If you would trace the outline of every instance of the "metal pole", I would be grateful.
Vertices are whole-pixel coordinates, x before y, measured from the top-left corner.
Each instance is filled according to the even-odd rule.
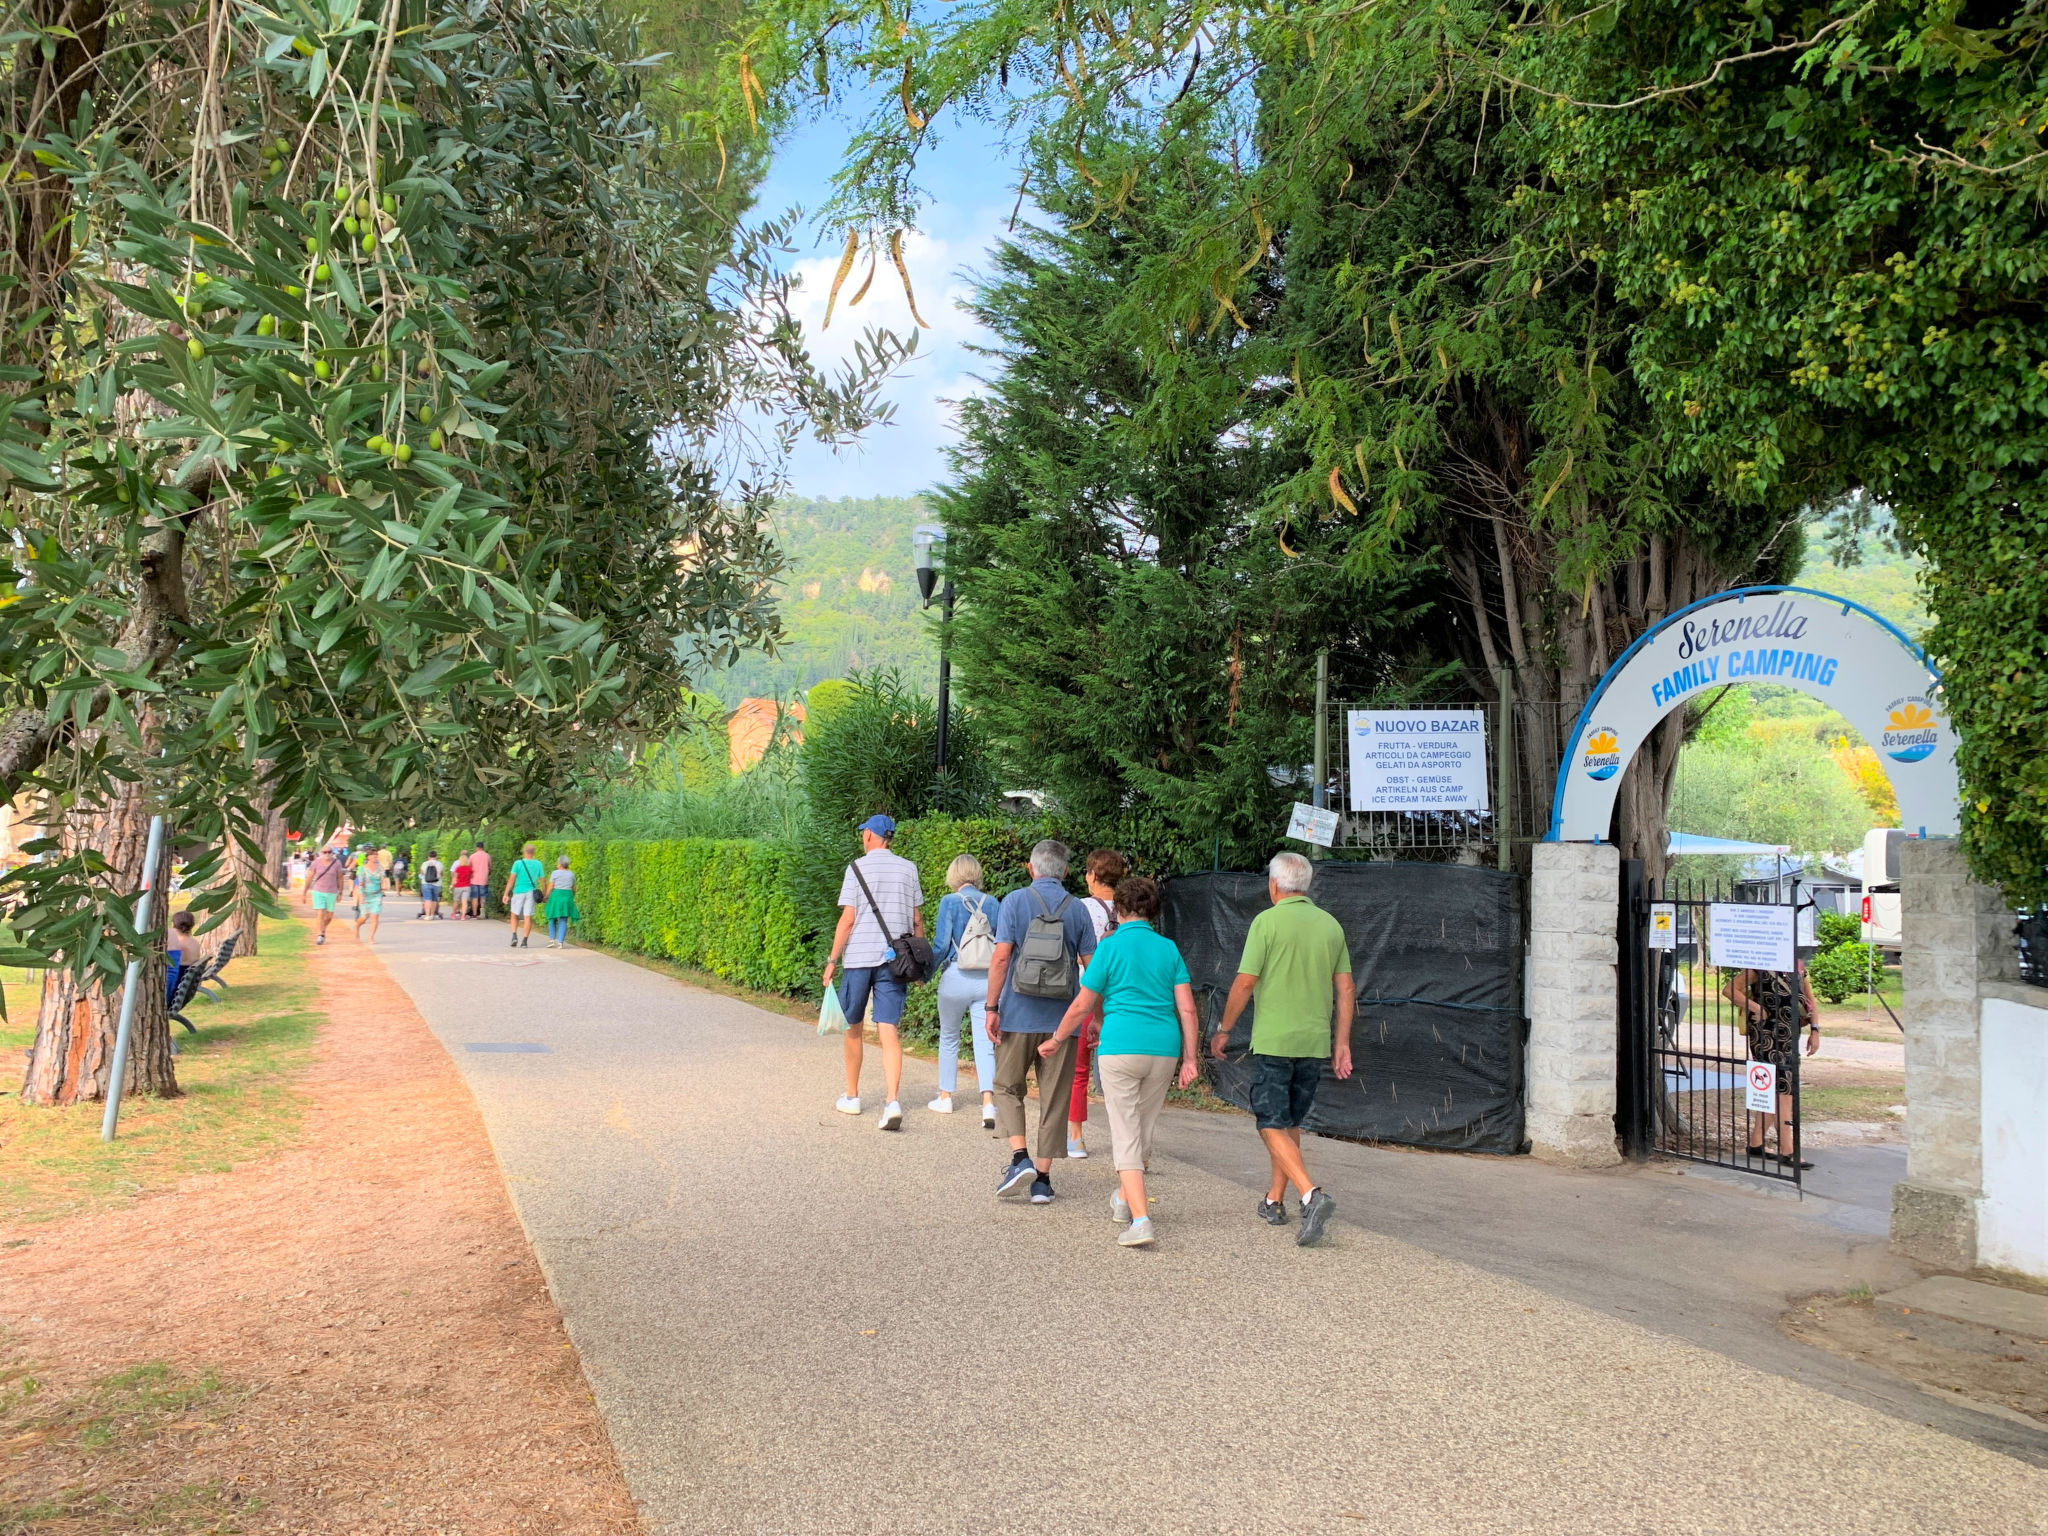
[[[137,988],[142,961],[139,957],[130,960],[126,968],[113,1060],[102,1129],[102,1140],[111,1142],[115,1138],[131,1038]],[[141,885],[134,925],[146,944],[150,929],[154,878],[163,842],[163,817],[157,814],[150,821]]]
[[[949,718],[949,691],[950,673],[949,642],[955,592],[949,577],[942,590],[942,624],[937,705],[937,742],[936,746],[937,772],[943,776],[946,767]]]
[[[1329,771],[1329,656],[1326,648],[1318,651],[1316,668],[1312,803],[1318,809],[1326,808]],[[1319,860],[1327,856],[1327,851],[1318,845],[1311,845],[1310,857]]]
[[[1514,758],[1513,751],[1513,672],[1504,667],[1499,670],[1499,721],[1496,751],[1495,831],[1497,850],[1497,867],[1504,872],[1512,868]]]

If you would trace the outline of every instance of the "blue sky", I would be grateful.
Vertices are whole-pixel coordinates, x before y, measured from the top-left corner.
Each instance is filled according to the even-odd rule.
[[[904,248],[920,310],[931,327],[919,334],[917,357],[893,380],[888,393],[897,406],[895,422],[870,432],[857,447],[836,452],[808,439],[797,447],[789,466],[791,492],[806,497],[909,495],[930,489],[947,475],[942,449],[952,439],[952,401],[977,388],[971,376],[981,365],[964,347],[986,335],[959,306],[970,293],[969,273],[986,267],[986,256],[1008,223],[1015,200],[1016,173],[987,125],[955,121],[948,113],[937,125],[943,140],[920,164],[920,183],[931,196]],[[829,120],[796,128],[783,140],[756,203],[756,216],[778,215],[797,205],[807,214],[792,267],[800,286],[792,304],[816,357],[827,364],[847,355],[863,330],[874,325],[904,334],[915,327],[899,283],[885,261],[864,302],[849,313],[843,302],[859,285],[866,258],[849,279],[829,331],[819,328],[845,233],[820,231],[808,220],[825,202],[849,132],[843,121]]]

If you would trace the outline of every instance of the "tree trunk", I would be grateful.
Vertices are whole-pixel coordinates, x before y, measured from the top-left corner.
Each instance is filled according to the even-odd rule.
[[[230,830],[229,854],[233,877],[244,891],[259,882],[272,892],[280,887],[286,830],[282,812],[274,806],[267,778],[271,765],[267,762],[259,765],[258,772],[265,784],[252,803],[259,816],[248,830],[258,845],[257,852],[250,853]],[[260,918],[253,900],[245,896],[235,904],[232,931],[239,932],[237,955],[254,957],[258,952]]]
[[[36,1034],[21,1093],[23,1103],[61,1105],[105,1099],[109,1088],[121,999],[120,983],[107,986],[96,975],[82,986],[69,970],[46,972]],[[157,872],[158,899],[152,904],[149,956],[139,972],[124,1095],[174,1096],[178,1093],[164,993],[165,964],[160,940],[166,917],[169,855],[166,849]],[[60,834],[63,855],[87,848],[98,850],[113,868],[118,885],[139,893],[150,818],[146,782],[113,781],[108,802],[96,810],[75,807],[65,814]]]

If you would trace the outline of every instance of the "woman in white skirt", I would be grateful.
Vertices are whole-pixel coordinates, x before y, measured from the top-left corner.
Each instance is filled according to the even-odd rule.
[[[958,1072],[958,1047],[963,1018],[971,1014],[970,1034],[981,1097],[983,1128],[992,1131],[997,1127],[994,1100],[994,1047],[987,1037],[984,1020],[987,973],[993,959],[999,903],[979,889],[984,873],[976,857],[961,853],[948,866],[946,880],[950,891],[940,901],[933,938],[934,966],[941,968],[938,996],[940,1026],[939,1057],[940,1092],[926,1107],[935,1113],[951,1113]]]
[[[1176,945],[1155,929],[1161,902],[1153,880],[1131,876],[1115,886],[1116,927],[1096,947],[1076,995],[1057,1030],[1039,1049],[1048,1058],[1101,1008],[1102,1022],[1095,1066],[1108,1114],[1114,1163],[1121,1187],[1111,1200],[1113,1218],[1128,1225],[1117,1240],[1123,1246],[1147,1246],[1155,1239],[1145,1193],[1145,1174],[1157,1117],[1172,1083],[1187,1087],[1198,1076],[1197,1014],[1189,973]]]

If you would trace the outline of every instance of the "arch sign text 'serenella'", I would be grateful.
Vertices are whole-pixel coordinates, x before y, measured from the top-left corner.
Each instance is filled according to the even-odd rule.
[[[1599,841],[1607,838],[1621,774],[1645,738],[1668,713],[1696,694],[1743,682],[1793,687],[1825,701],[1847,719],[1874,748],[1895,789],[1904,831],[1925,836],[1954,836],[1960,827],[1954,737],[1941,705],[1938,677],[1917,645],[1886,621],[1850,600],[1798,587],[1750,587],[1723,592],[1677,612],[1640,637],[1604,675],[1578,719],[1559,769],[1548,840]]]

